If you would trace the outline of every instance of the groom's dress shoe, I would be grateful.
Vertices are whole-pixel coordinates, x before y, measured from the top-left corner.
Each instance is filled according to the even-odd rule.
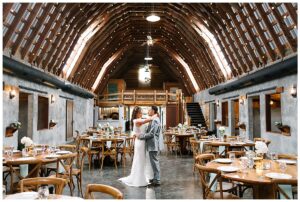
[[[150,183],[149,187],[150,186],[160,186],[160,181],[154,180]]]
[[[150,179],[149,182],[149,183],[153,183],[154,179]]]

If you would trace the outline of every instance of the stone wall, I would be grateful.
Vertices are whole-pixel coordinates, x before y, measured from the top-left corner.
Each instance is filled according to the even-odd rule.
[[[290,75],[282,78],[246,88],[222,94],[217,96],[209,94],[207,89],[194,95],[194,102],[199,102],[203,108],[203,103],[209,101],[220,100],[220,105],[217,109],[217,119],[221,121],[221,105],[222,101],[231,101],[239,97],[228,98],[236,95],[243,96],[248,93],[253,92],[259,90],[267,89],[275,86],[279,87],[284,86],[284,91],[281,95],[281,109],[282,121],[283,125],[289,125],[291,128],[291,136],[285,136],[279,133],[266,132],[266,128],[265,97],[266,94],[275,93],[275,90],[270,90],[257,93],[249,95],[250,96],[258,95],[260,98],[260,113],[261,133],[261,137],[268,139],[272,141],[269,148],[272,151],[280,153],[288,153],[297,154],[297,144],[298,140],[297,129],[297,98],[292,97],[290,94],[290,90],[293,85],[297,84],[297,75]],[[249,128],[250,124],[249,117],[249,109],[248,100],[247,98],[243,104],[239,104],[240,109],[239,116],[240,122],[244,122],[246,125],[246,135],[251,139],[253,135],[249,133]],[[233,134],[230,118],[229,119],[229,125],[226,129],[226,134]],[[230,103],[229,106],[229,117],[231,117],[232,108]]]
[[[77,130],[81,133],[91,126],[93,126],[93,117],[94,99],[87,99],[70,94],[60,90],[31,82],[5,74],[3,74],[3,81],[5,85],[17,86],[21,85],[33,89],[46,92],[46,94],[44,93],[36,92],[31,90],[19,89],[22,92],[29,93],[32,97],[29,102],[29,107],[32,107],[32,113],[31,120],[28,121],[28,128],[31,128],[32,134],[28,134],[28,136],[32,136],[34,143],[39,144],[62,144],[66,142],[66,100],[68,99],[73,100],[74,104],[73,111],[73,118],[74,122],[73,127],[73,131]],[[7,126],[13,122],[18,121],[19,113],[19,91],[13,99],[9,99],[9,92],[4,90],[3,95],[3,145],[12,145],[16,148],[17,147],[18,131],[11,137],[5,137],[5,131]],[[39,95],[49,98],[49,122],[52,118],[56,122],[58,122],[56,126],[51,129],[37,130],[37,117],[38,109],[37,104]],[[51,95],[55,95],[55,102],[51,104],[50,99]]]

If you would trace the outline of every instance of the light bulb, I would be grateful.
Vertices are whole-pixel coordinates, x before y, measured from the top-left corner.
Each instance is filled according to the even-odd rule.
[[[152,22],[156,22],[160,20],[160,17],[154,14],[152,14],[146,18],[147,21]]]

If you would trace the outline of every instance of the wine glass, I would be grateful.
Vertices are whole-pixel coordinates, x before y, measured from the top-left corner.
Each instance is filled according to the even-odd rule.
[[[47,199],[49,196],[49,190],[48,186],[44,185],[40,187],[39,186],[38,193],[38,198],[41,199]]]
[[[242,158],[244,159],[241,159],[240,164],[241,164],[242,172],[245,173],[248,166],[248,159],[244,158],[246,159]]]
[[[235,153],[229,153],[229,157],[231,161],[231,163],[233,163],[235,159]]]
[[[279,167],[282,173],[284,173],[286,170],[287,166],[285,162],[280,162],[279,165]]]

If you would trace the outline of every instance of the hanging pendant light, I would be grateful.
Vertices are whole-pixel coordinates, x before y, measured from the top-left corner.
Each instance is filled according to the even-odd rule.
[[[150,22],[156,22],[160,20],[160,17],[155,14],[151,14],[150,16],[147,16],[146,20]]]

